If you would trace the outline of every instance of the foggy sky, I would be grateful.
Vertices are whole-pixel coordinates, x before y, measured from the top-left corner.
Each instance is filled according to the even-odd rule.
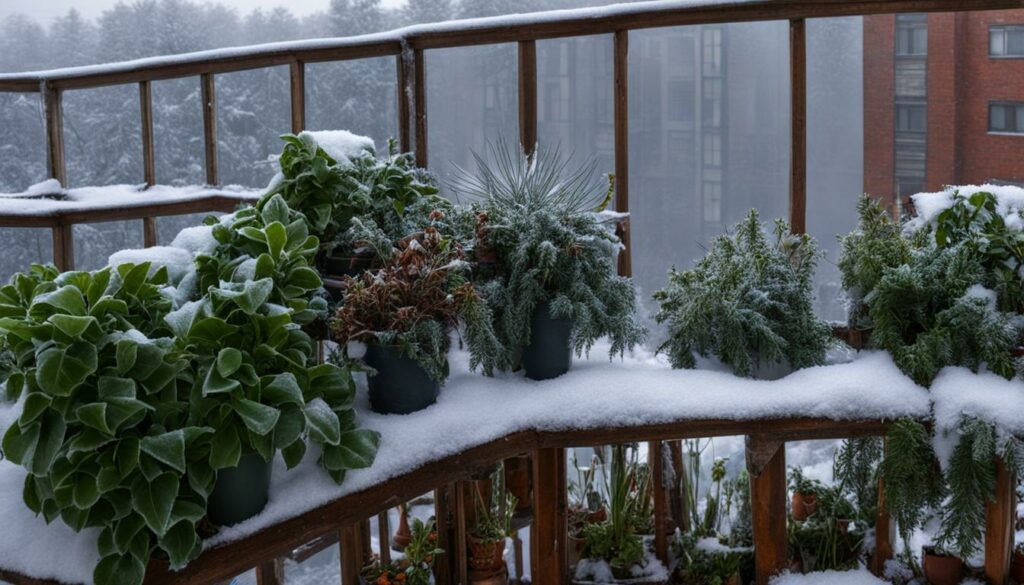
[[[93,18],[99,15],[102,11],[119,3],[132,0],[37,0],[33,1],[19,0],[0,0],[0,19],[14,13],[25,14],[42,23],[47,23],[53,18],[65,14],[70,8],[75,7],[86,17]],[[236,8],[241,13],[246,13],[256,8],[271,9],[278,6],[286,6],[296,15],[302,16],[328,7],[330,0],[205,0]],[[403,5],[405,0],[382,0],[382,5],[391,8]]]

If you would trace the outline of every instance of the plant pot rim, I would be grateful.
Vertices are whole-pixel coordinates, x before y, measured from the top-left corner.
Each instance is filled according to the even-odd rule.
[[[924,555],[940,558],[947,558],[956,559],[962,562],[964,561],[958,556],[954,554],[946,553],[938,551],[935,545],[926,545],[922,547],[922,549]]]

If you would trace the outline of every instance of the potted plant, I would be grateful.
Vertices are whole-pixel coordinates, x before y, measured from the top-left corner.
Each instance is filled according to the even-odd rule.
[[[426,523],[419,519],[414,519],[409,543],[405,546],[403,559],[384,564],[380,559],[376,558],[360,572],[360,580],[367,585],[429,585],[432,581],[432,570],[436,556],[445,552],[436,545],[437,537],[433,518]]]
[[[799,467],[792,467],[789,474],[789,486],[792,493],[791,514],[794,521],[803,522],[817,511],[817,493],[823,486],[817,481],[806,478]]]
[[[482,259],[477,283],[493,314],[495,331],[505,347],[514,354],[509,356],[510,366],[522,365],[527,378],[544,380],[564,374],[570,367],[573,353],[580,355],[591,348],[599,337],[610,337],[610,355],[619,354],[641,342],[646,332],[638,321],[635,290],[631,280],[615,275],[615,261],[621,243],[607,224],[611,220],[598,214],[610,199],[593,180],[593,165],[573,171],[557,151],[541,148],[528,158],[516,148],[502,143],[489,147],[493,164],[477,155],[478,175],[463,171],[452,189],[473,199],[478,224],[475,248],[476,257]]]
[[[922,552],[924,576],[931,585],[958,585],[963,578],[965,567],[962,559],[949,553],[937,546],[925,546]]]
[[[732,549],[722,544],[712,547],[703,544],[698,536],[692,533],[678,533],[671,543],[673,557],[677,560],[673,573],[675,580],[683,585],[741,585],[740,571],[743,564],[752,560],[753,552],[751,548]]]
[[[587,525],[602,523],[607,520],[607,507],[603,497],[596,487],[596,479],[597,471],[601,466],[599,458],[594,454],[589,465],[579,466],[577,450],[572,450],[571,454],[575,477],[569,478],[568,542],[569,541],[568,553],[570,570],[575,567],[585,546],[584,530]]]
[[[425,408],[436,400],[440,386],[449,374],[447,355],[452,331],[463,325],[473,368],[480,367],[489,375],[503,353],[491,327],[490,312],[465,274],[464,251],[459,243],[429,225],[423,233],[404,241],[385,267],[375,272],[366,272],[358,277],[346,276],[344,280],[345,301],[337,308],[332,324],[335,339],[349,352],[353,342],[364,345],[365,352],[361,359],[375,371],[369,377],[370,403],[375,412],[405,414]]]
[[[493,483],[493,491],[485,494],[474,486],[474,514],[473,523],[467,534],[468,560],[473,581],[486,580],[505,572],[504,555],[506,540],[512,533],[512,520],[516,506],[515,497],[506,491],[504,484],[499,475],[499,481]]]
[[[774,379],[794,369],[823,364],[827,352],[834,342],[830,327],[815,315],[813,304],[813,272],[820,253],[813,239],[806,235],[793,235],[784,221],[776,221],[773,240],[768,238],[754,209],[730,233],[716,238],[707,254],[690,271],[670,271],[668,286],[653,295],[661,306],[655,320],[668,326],[668,338],[657,350],[668,355],[673,367],[694,368],[697,356],[717,359],[739,375]]]

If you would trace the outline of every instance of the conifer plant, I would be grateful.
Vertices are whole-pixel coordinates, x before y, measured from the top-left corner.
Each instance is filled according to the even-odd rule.
[[[815,241],[807,235],[793,235],[784,221],[776,220],[773,239],[767,236],[756,210],[751,210],[743,221],[736,225],[732,234],[722,235],[715,239],[708,253],[692,269],[684,271],[670,270],[668,286],[653,296],[661,304],[655,320],[668,325],[668,338],[659,348],[676,368],[694,368],[697,356],[717,359],[741,376],[754,376],[763,368],[780,365],[784,367],[799,368],[822,364],[833,341],[829,326],[815,315],[813,308],[812,277],[819,254]]]
[[[569,369],[573,352],[578,356],[590,350],[599,338],[608,336],[610,343],[609,355],[621,354],[643,340],[646,333],[637,316],[636,296],[632,280],[616,275],[616,259],[621,243],[601,213],[612,194],[601,190],[594,178],[594,164],[576,168],[556,150],[540,148],[530,157],[502,142],[489,146],[490,161],[475,153],[478,174],[461,171],[452,189],[475,200],[472,209],[477,221],[474,256],[478,263],[478,286],[492,312],[495,334],[510,354],[508,361],[514,368],[520,360],[529,378],[542,379],[558,376]]]

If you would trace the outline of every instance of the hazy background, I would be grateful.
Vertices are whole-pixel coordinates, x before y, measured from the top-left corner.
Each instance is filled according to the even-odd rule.
[[[766,220],[787,215],[789,132],[788,24],[784,22],[644,29],[630,34],[630,151],[635,275],[645,299],[663,284],[668,266],[688,267],[712,239],[756,206]],[[49,0],[32,5],[0,0],[0,72],[35,70],[275,41],[357,34],[446,19],[610,3],[595,0],[300,0],[282,8],[276,1],[230,0],[216,3],[187,0],[81,1]],[[842,319],[834,264],[835,236],[852,228],[856,198],[862,190],[863,128],[862,36],[860,18],[809,21],[809,136],[808,229],[830,253],[820,266],[817,292],[823,317]],[[470,151],[483,149],[487,140],[517,137],[516,45],[503,45],[426,52],[430,167],[446,180],[455,164],[471,165]],[[596,156],[602,173],[613,171],[612,80],[612,38],[604,36],[538,42],[538,111],[540,140],[582,159]],[[262,187],[275,171],[267,158],[280,151],[279,135],[289,130],[288,70],[281,67],[216,76],[221,181]],[[68,175],[71,186],[143,182],[137,85],[66,92],[65,127]],[[380,151],[397,132],[395,62],[391,57],[307,66],[307,126],[312,129],[344,128],[375,138]],[[198,77],[153,83],[156,167],[158,183],[192,184],[204,181]],[[35,94],[0,94],[0,192],[17,192],[47,177],[41,104]],[[99,268],[116,249],[142,246],[141,221],[76,226],[76,258],[79,269]],[[34,261],[50,260],[50,233],[45,230],[0,230],[6,253],[0,259],[0,280]],[[181,228],[199,217],[159,220],[160,241],[165,243]]]

